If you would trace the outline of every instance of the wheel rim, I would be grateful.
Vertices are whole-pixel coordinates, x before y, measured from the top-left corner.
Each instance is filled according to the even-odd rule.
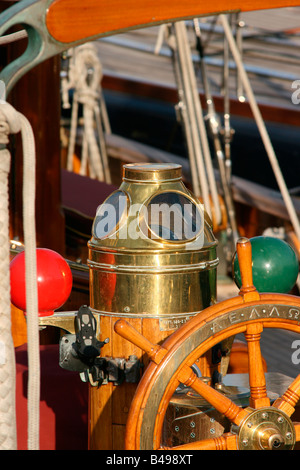
[[[246,442],[253,448],[293,448],[295,442],[300,440],[300,424],[291,424],[290,418],[300,397],[300,375],[290,384],[284,394],[271,405],[267,390],[260,345],[261,334],[264,328],[280,328],[300,333],[300,298],[285,294],[260,294],[253,285],[252,268],[251,243],[246,239],[240,239],[237,243],[237,253],[240,265],[242,285],[238,296],[205,309],[189,321],[167,339],[162,346],[153,345],[134,329],[125,325],[116,323],[115,329],[119,334],[147,352],[151,361],[138,386],[131,407],[126,428],[125,445],[127,449],[155,450],[161,448],[163,423],[168,405],[175,391],[180,384],[190,387],[232,423],[231,432],[224,434],[220,437],[202,440],[196,443],[177,446],[176,449],[214,449],[218,450],[233,449],[242,449]],[[250,390],[249,408],[239,407],[229,398],[207,384],[196,375],[192,367],[204,354],[218,343],[239,333],[244,333],[248,347],[249,382]],[[251,421],[255,421],[255,425],[249,433]],[[284,425],[279,426],[276,420],[283,420]]]
[[[236,305],[232,308],[233,299],[222,303],[206,310],[205,315],[200,314],[166,340],[162,347],[168,351],[159,364],[151,364],[142,378],[131,408],[127,427],[130,431],[130,435],[135,435],[135,439],[126,439],[127,448],[144,449],[160,449],[163,423],[168,404],[179,384],[184,372],[201,356],[219,342],[231,336],[248,331],[248,346],[253,343],[255,356],[252,360],[253,367],[251,372],[251,357],[249,373],[253,377],[248,379],[250,383],[254,384],[250,392],[252,400],[258,409],[265,408],[268,403],[266,393],[264,377],[253,378],[254,361],[257,370],[257,358],[261,357],[259,340],[260,334],[252,332],[266,328],[281,328],[296,332],[300,332],[298,321],[300,310],[300,302],[298,298],[286,295],[262,294],[259,302],[244,304],[241,298],[236,298]],[[287,417],[292,414],[293,403],[299,398],[300,379],[298,376],[293,383],[293,392],[287,392],[287,396],[292,394],[294,399],[283,397],[280,403],[276,400],[276,407],[280,405]],[[235,440],[242,449],[237,433]],[[200,449],[206,443],[199,443]],[[207,442],[208,447],[213,443]]]

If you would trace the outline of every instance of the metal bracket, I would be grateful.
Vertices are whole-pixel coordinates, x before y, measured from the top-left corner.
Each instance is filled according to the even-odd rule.
[[[116,385],[119,385],[124,382],[131,383],[137,383],[140,379],[140,374],[141,364],[138,358],[133,355],[127,359],[123,358],[103,357],[98,356],[89,360],[82,355],[78,355],[76,348],[76,335],[72,334],[67,334],[60,339],[59,350],[59,366],[66,370],[79,372],[83,382],[89,382],[93,386],[98,386],[107,384],[108,382],[112,382]],[[106,344],[104,341],[102,345]]]
[[[140,379],[140,374],[141,364],[139,360],[135,355],[131,355],[127,360],[124,358],[105,358],[107,362],[106,366],[107,374],[108,381],[113,382],[117,385],[119,385],[123,382],[132,383],[137,383]]]
[[[74,371],[82,372],[90,368],[94,365],[96,359],[100,354],[101,348],[109,341],[108,337],[105,341],[99,341],[97,338],[97,322],[89,307],[84,305],[80,307],[74,318],[74,324],[75,334],[66,334],[60,339],[59,350],[59,363],[62,368]]]
[[[100,353],[103,346],[109,342],[108,338],[103,341],[97,340],[97,323],[95,318],[87,306],[81,306],[77,313],[74,321],[76,334],[67,334],[61,337],[59,345],[59,366],[66,370],[79,372],[84,383],[88,381],[94,386],[98,386],[110,382],[119,385],[123,382],[137,383],[140,378],[140,362],[136,356],[132,355],[127,359],[123,358],[104,357],[100,357]]]

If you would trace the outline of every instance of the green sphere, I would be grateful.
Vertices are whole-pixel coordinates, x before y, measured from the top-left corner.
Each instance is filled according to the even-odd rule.
[[[252,263],[253,283],[258,292],[262,292],[287,293],[291,291],[297,279],[299,268],[299,263],[296,255],[291,246],[284,241],[276,238],[265,236],[260,236],[250,239],[252,250]],[[233,273],[234,279],[238,287],[241,288],[241,280],[239,264],[236,253],[233,260]]]

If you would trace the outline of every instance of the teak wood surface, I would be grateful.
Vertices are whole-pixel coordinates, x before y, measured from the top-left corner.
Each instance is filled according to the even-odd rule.
[[[86,37],[98,36],[157,24],[225,12],[240,11],[248,11],[291,6],[298,6],[299,2],[292,0],[287,1],[279,0],[267,0],[263,2],[259,0],[218,0],[211,2],[192,0],[185,2],[181,0],[152,0],[145,2],[137,2],[133,0],[122,1],[118,0],[86,0],[82,6],[81,0],[56,0],[50,6],[47,12],[46,23],[50,34],[58,41],[65,43],[76,41]]]

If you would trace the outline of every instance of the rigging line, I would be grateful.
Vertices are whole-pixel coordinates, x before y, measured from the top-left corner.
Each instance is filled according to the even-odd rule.
[[[179,67],[183,82],[183,101],[187,111],[188,123],[186,123],[188,130],[191,134],[191,138],[193,149],[193,154],[188,157],[195,160],[197,171],[197,176],[200,186],[200,193],[196,196],[202,196],[204,205],[207,211],[210,213],[210,206],[209,193],[203,156],[201,143],[199,137],[194,111],[194,105],[192,89],[190,81],[189,68],[187,63],[188,59],[187,53],[185,49],[182,37],[182,23],[180,21],[174,25],[174,32],[177,43],[179,62]]]
[[[234,245],[239,237],[232,194],[230,186],[230,179],[228,179],[224,152],[220,140],[219,120],[215,111],[214,102],[210,90],[209,81],[207,75],[206,67],[203,61],[203,47],[200,24],[195,19],[195,29],[197,41],[197,48],[199,52],[201,66],[201,70],[204,89],[207,105],[207,109],[208,111],[207,116],[210,132],[211,130],[216,155],[218,163],[221,179],[222,187],[224,194],[225,203],[232,232],[232,236]],[[229,110],[228,112],[228,118],[229,116]]]
[[[300,226],[298,217],[289,193],[279,165],[263,119],[258,106],[249,80],[241,59],[239,51],[236,45],[226,16],[222,14],[220,16],[229,45],[239,71],[249,102],[253,114],[266,150],[282,196],[284,201],[293,226],[298,239],[300,239]]]
[[[22,115],[20,115],[22,124],[21,135],[22,135],[24,167],[23,170],[23,217],[25,257],[26,295],[27,324],[28,346],[29,379],[28,384],[28,450],[39,450],[39,436],[40,416],[39,412],[40,402],[40,365],[39,332],[38,303],[37,278],[36,251],[35,207],[35,169],[36,165],[35,144],[33,132],[29,121]]]
[[[187,110],[186,94],[184,87],[182,72],[181,68],[179,64],[179,53],[175,38],[174,25],[172,25],[169,32],[168,41],[169,46],[172,52],[173,66],[175,78],[177,85],[177,90],[179,101],[176,106],[176,110],[179,116],[179,120],[182,122],[183,126],[190,164],[192,181],[192,185],[194,193],[199,197],[201,193],[200,181],[198,175],[197,162],[194,156],[194,149],[193,142],[191,134],[191,127],[189,124],[189,116]]]
[[[211,213],[211,205],[209,193],[209,187],[216,215],[217,224],[220,224],[222,218],[215,178],[205,126],[195,75],[193,64],[191,58],[191,53],[188,41],[186,27],[184,22],[179,22],[175,24],[175,32],[180,54],[180,60],[181,70],[186,82],[186,92],[189,97],[190,108],[189,113],[192,125],[193,139],[195,151],[195,158],[197,159],[198,175],[201,186],[203,200],[207,211]]]
[[[12,43],[17,41],[28,37],[27,31],[25,30],[20,30],[20,31],[13,33],[0,37],[0,46]]]
[[[228,181],[231,181],[232,170],[231,153],[231,143],[234,132],[231,128],[230,119],[230,104],[229,83],[230,73],[228,63],[229,65],[229,48],[227,39],[224,34],[223,44],[224,46],[223,56],[224,54],[223,81],[222,89],[224,101],[224,130],[223,134],[224,148],[225,157],[226,175]]]

